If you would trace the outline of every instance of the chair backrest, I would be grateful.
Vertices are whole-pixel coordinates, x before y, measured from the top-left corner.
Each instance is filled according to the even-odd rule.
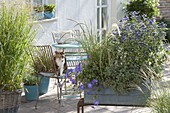
[[[52,52],[52,49],[50,45],[44,45],[42,46],[34,46],[32,57],[34,64],[34,68],[35,68],[37,72],[45,72],[56,73],[56,74],[58,73],[56,65],[54,58],[54,56]]]
[[[81,35],[80,30],[71,30],[67,31],[57,32],[52,32],[53,39],[54,43],[59,43],[57,44],[64,43],[70,43],[75,42],[75,40],[81,37]]]
[[[72,41],[70,41],[73,37],[73,32],[71,31],[65,31],[61,32],[52,32],[53,40],[54,43],[63,44],[64,43],[68,43]]]

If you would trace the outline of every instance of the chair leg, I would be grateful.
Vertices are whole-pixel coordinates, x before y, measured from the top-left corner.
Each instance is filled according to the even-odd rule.
[[[38,82],[38,95],[35,106],[35,109],[37,109],[38,101],[39,101],[40,91],[40,86],[42,78],[41,76],[40,79]]]

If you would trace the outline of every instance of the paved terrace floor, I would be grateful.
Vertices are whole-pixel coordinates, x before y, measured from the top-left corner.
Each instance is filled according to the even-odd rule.
[[[50,81],[50,85],[48,93],[44,94],[45,95],[40,96],[40,99],[38,103],[38,109],[35,109],[35,105],[36,101],[27,101],[26,102],[25,97],[23,92],[22,101],[19,109],[19,113],[57,113],[57,104],[58,106],[57,99],[57,93],[56,88],[52,87],[54,86],[54,81],[52,78]],[[151,111],[151,109],[146,107],[136,107],[118,106],[97,106],[94,108],[93,108],[90,106],[85,106],[84,109],[85,110],[84,113],[150,113]],[[61,107],[61,113],[77,113],[77,105],[78,99],[68,99],[64,100],[64,106]]]
[[[54,81],[55,80],[51,79],[48,93],[44,94],[45,95],[40,96],[40,99],[38,103],[38,109],[35,109],[35,101],[26,101],[24,95],[24,93],[22,97],[22,102],[19,109],[19,113],[57,113],[57,105],[58,107],[57,98],[57,92],[55,87],[54,89]],[[136,107],[118,106],[98,106],[94,108],[90,107],[92,106],[87,106],[83,108],[85,109],[84,113],[149,113],[151,112],[151,108],[145,107]],[[61,113],[77,113],[77,105],[78,99],[68,99],[64,101],[64,106],[61,107]],[[168,62],[164,67],[165,82],[167,79],[169,82],[170,78],[170,70],[169,72],[170,66],[170,62]]]

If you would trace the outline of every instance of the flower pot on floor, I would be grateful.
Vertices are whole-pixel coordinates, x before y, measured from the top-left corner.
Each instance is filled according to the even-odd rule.
[[[50,78],[46,77],[42,77],[41,79],[40,90],[40,95],[42,95],[48,92],[49,82],[50,82]],[[52,73],[49,73],[41,72],[42,75],[47,76],[51,76]]]
[[[18,90],[10,91],[4,91],[0,90],[0,113],[18,113],[18,109],[21,101],[21,93],[22,93],[21,89],[16,89]]]
[[[48,92],[49,83],[50,79],[46,77],[43,77],[41,81],[40,88],[40,95],[42,95]]]
[[[38,96],[38,85],[36,84],[37,85],[30,86],[24,85],[25,97],[27,101],[32,101],[37,100]]]

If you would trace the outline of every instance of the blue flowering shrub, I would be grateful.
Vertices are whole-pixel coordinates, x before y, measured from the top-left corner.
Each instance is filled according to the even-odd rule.
[[[165,30],[166,25],[163,23],[157,23],[154,17],[150,19],[144,15],[138,16],[136,12],[133,12],[130,17],[126,17],[122,19],[118,25],[119,29],[117,30],[113,30],[104,36],[103,35],[103,40],[99,42],[97,39],[97,35],[94,35],[89,29],[88,33],[83,32],[84,38],[80,42],[82,46],[88,55],[88,59],[83,63],[76,67],[78,75],[78,81],[81,81],[80,88],[81,90],[88,89],[85,93],[89,94],[90,89],[96,90],[100,92],[99,84],[101,84],[105,87],[111,87],[115,91],[121,93],[127,92],[127,91],[140,85],[146,79],[150,79],[154,77],[161,77],[162,65],[166,59],[166,52],[163,41],[166,35]],[[94,103],[98,104],[98,101],[94,99]]]

